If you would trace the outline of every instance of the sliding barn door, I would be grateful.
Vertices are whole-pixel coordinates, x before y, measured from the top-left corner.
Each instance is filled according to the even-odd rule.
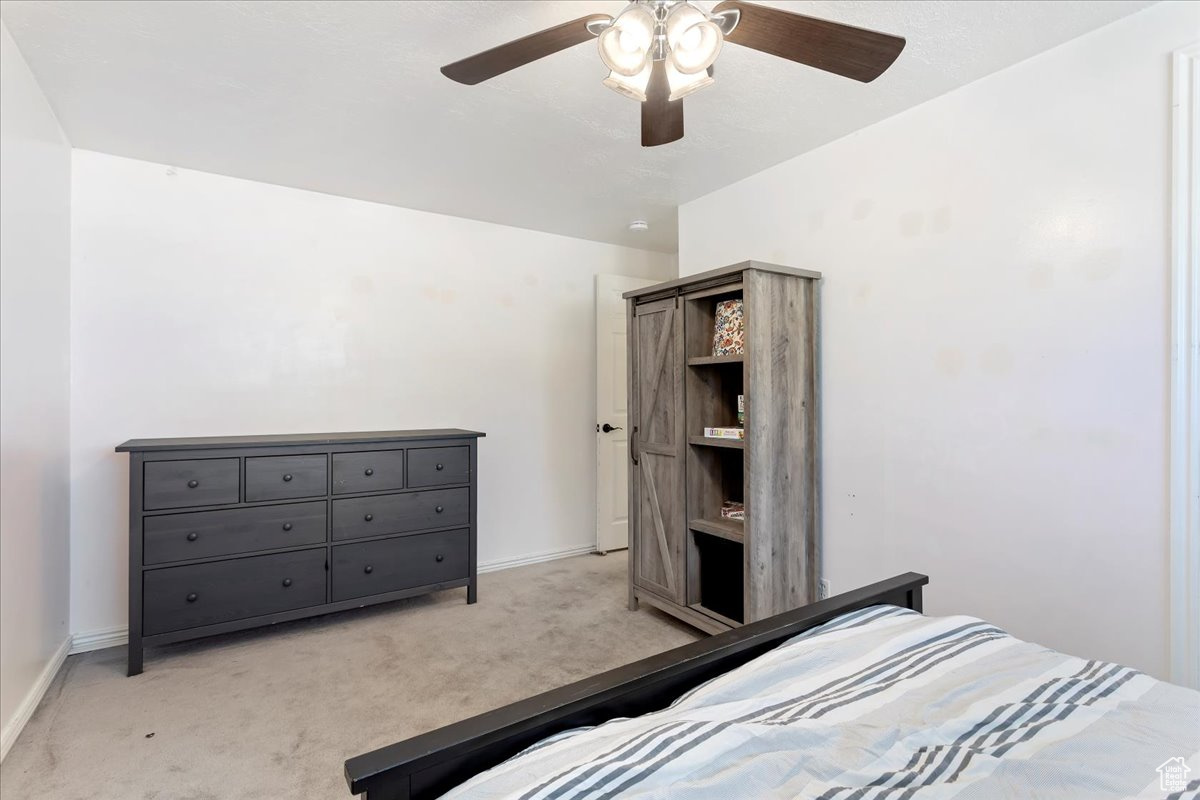
[[[682,379],[683,357],[681,316],[673,298],[633,306],[630,353],[632,362],[630,392],[633,426],[630,448],[633,527],[632,570],[635,585],[678,603],[685,603],[685,525],[683,501],[684,447]]]

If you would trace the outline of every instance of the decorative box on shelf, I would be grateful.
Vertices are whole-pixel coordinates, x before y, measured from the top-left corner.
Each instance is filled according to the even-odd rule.
[[[717,301],[715,308],[715,325],[712,355],[717,356],[739,355],[745,353],[744,338],[744,308],[742,298]]]
[[[744,503],[736,501],[723,501],[720,512],[722,519],[741,520],[745,520],[745,508]]]

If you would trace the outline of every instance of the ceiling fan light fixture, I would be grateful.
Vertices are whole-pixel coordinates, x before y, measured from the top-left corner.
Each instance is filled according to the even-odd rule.
[[[648,65],[654,38],[656,21],[653,13],[644,6],[636,3],[626,7],[598,37],[598,46],[602,61],[613,73],[633,77],[642,72]]]
[[[626,97],[643,103],[647,98],[646,92],[652,69],[652,64],[648,59],[645,68],[639,73],[632,76],[623,75],[615,71],[610,72],[609,76],[603,80],[603,85]]]
[[[448,79],[471,86],[596,38],[600,57],[610,71],[603,82],[610,89],[640,102],[641,146],[656,147],[677,141],[685,135],[682,98],[713,83],[713,66],[727,38],[733,44],[867,84],[889,69],[905,48],[905,38],[811,17],[745,0],[720,0],[710,14],[690,0],[628,0],[616,18],[606,13],[592,13],[530,34],[441,67],[441,71]]]

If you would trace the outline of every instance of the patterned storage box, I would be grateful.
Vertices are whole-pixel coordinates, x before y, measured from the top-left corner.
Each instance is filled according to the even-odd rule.
[[[726,519],[741,520],[745,520],[745,510],[743,502],[731,501],[724,501],[721,510],[721,516]]]
[[[744,353],[744,327],[743,300],[739,298],[717,302],[715,313],[715,329],[712,356],[736,355]]]

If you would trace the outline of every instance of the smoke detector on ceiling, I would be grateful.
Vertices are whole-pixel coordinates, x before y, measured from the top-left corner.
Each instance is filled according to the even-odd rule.
[[[629,223],[628,227],[630,231],[639,232],[643,232],[649,230],[649,224],[644,220],[637,219],[639,220],[634,220]]]

